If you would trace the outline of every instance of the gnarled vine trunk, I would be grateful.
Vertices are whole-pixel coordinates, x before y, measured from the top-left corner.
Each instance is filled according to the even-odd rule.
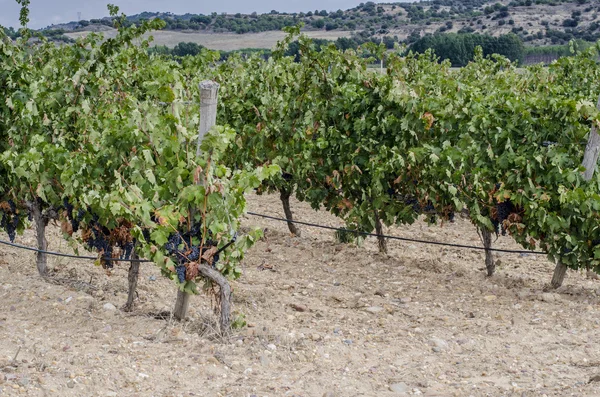
[[[300,231],[293,222],[293,214],[291,210],[290,203],[291,192],[285,189],[286,188],[281,188],[280,193],[280,198],[283,205],[285,216],[288,221],[287,224],[290,232],[296,236],[300,237],[301,233]]]
[[[380,253],[387,254],[388,252],[387,241],[385,237],[383,235],[383,225],[378,212],[377,210],[374,211],[375,221],[375,225],[378,243],[378,245]]]
[[[482,227],[480,230],[483,244],[485,249],[485,261],[487,272],[487,276],[490,277],[494,275],[495,271],[495,265],[493,255],[493,251],[491,251],[492,245],[492,232],[486,228]]]
[[[550,285],[551,289],[556,289],[561,287],[564,281],[566,274],[567,270],[567,266],[563,264],[561,260],[559,259],[558,259],[553,275]]]
[[[219,286],[220,316],[220,322],[219,320],[221,335],[224,336],[229,336],[231,329],[231,298],[232,294],[231,287],[227,279],[217,270],[205,264],[198,265],[199,273]]]

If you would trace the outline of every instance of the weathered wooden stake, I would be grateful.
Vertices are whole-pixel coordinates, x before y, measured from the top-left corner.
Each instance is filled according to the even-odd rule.
[[[583,176],[586,181],[590,181],[594,174],[600,152],[600,135],[598,134],[598,130],[595,124],[592,127],[584,155],[582,165],[585,169]],[[550,287],[556,289],[562,286],[567,271],[567,267],[559,258],[556,265]],[[600,96],[597,104],[597,108],[600,109]]]
[[[46,238],[45,237],[45,231],[49,220],[44,215],[39,200],[34,200],[29,207],[33,214],[34,221],[36,225],[36,230],[37,248],[40,250],[46,251],[48,247]],[[48,276],[47,261],[47,254],[43,252],[38,252],[36,261],[39,274],[43,277]]]
[[[201,95],[200,110],[200,120],[199,131],[196,154],[200,157],[202,141],[204,137],[213,126],[216,125],[217,107],[219,84],[213,81],[202,81],[199,85]],[[178,290],[173,316],[178,320],[182,320],[186,317],[189,305],[190,294]],[[211,277],[205,276],[218,284],[220,283]],[[225,314],[229,317],[229,311]],[[228,297],[227,302],[230,302]],[[223,318],[223,311],[221,315]]]
[[[138,261],[139,257],[135,249],[136,247],[134,246],[131,256],[132,261],[130,262],[130,266],[128,276],[128,298],[123,310],[127,312],[131,312],[133,310],[136,291],[139,277],[140,262]]]

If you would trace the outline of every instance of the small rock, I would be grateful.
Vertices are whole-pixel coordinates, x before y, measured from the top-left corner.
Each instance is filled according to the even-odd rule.
[[[117,397],[117,393],[112,391],[110,391],[106,393],[105,396],[108,397]]]
[[[373,306],[366,309],[365,310],[370,313],[375,314],[380,312],[384,310],[384,308],[382,307],[377,306]]]
[[[71,296],[69,296],[65,301],[65,303],[68,303],[72,301],[73,297]]]
[[[311,335],[311,339],[314,341],[318,341],[321,340],[321,335],[315,333]]]
[[[550,302],[554,302],[556,301],[556,297],[555,294],[549,293],[543,293],[541,297],[541,299],[542,301],[550,303]]]
[[[67,383],[67,387],[70,388],[74,388],[75,384],[74,380],[69,380]]]
[[[156,281],[157,277],[156,279],[156,276],[152,275],[150,276],[149,277],[149,281]]]
[[[448,343],[445,341],[441,339],[437,338],[431,338],[429,342],[434,348],[435,349],[440,349],[438,350],[433,350],[437,352],[438,351],[446,350],[448,347]]]
[[[290,304],[290,308],[291,307],[295,310],[299,312],[304,312],[308,311],[308,308],[306,306],[298,304]]]
[[[407,393],[409,390],[408,386],[404,383],[397,383],[389,386],[389,387],[392,392],[399,393]]]
[[[596,382],[600,382],[600,374],[597,374],[593,376],[589,379],[588,383]]]
[[[25,376],[20,379],[19,378],[18,384],[21,386],[25,387],[29,385],[30,383],[30,378]]]
[[[495,301],[497,298],[497,296],[493,295],[489,295],[484,297],[484,300],[488,302]]]
[[[350,345],[354,342],[353,341],[349,339],[345,339],[344,341],[343,339],[343,343],[348,344],[346,345]]]
[[[212,356],[209,357],[205,360],[209,363],[217,365],[220,363],[218,359],[216,357]]]
[[[438,347],[434,347],[433,346],[432,351],[438,353],[442,351],[443,350]]]
[[[117,309],[114,305],[110,303],[107,303],[103,305],[103,309],[107,311],[116,311]]]
[[[269,350],[274,351],[277,349],[276,345],[274,344],[268,344],[267,347]]]
[[[406,298],[400,298],[400,303],[405,304],[409,303],[413,300],[409,297],[404,297]]]
[[[138,373],[138,376],[143,379],[149,378],[149,375],[148,375],[144,373]]]
[[[263,354],[263,355],[260,356],[260,363],[261,365],[266,367],[267,366],[270,364],[270,360],[268,356]]]
[[[323,397],[334,397],[336,396],[335,393],[331,392],[327,392],[323,394]]]

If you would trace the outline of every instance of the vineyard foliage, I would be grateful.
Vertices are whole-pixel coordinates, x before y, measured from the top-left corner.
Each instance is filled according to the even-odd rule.
[[[120,249],[135,241],[137,253],[153,261],[185,291],[196,293],[197,263],[214,264],[226,277],[237,278],[244,251],[260,236],[254,231],[239,237],[231,248],[218,252],[234,240],[245,205],[244,194],[254,189],[291,195],[338,215],[349,227],[370,233],[381,223],[391,226],[412,223],[424,216],[428,223],[451,223],[455,213],[466,213],[477,228],[509,234],[526,249],[540,249],[571,267],[600,268],[599,176],[585,182],[580,165],[590,131],[600,121],[596,100],[600,92],[600,68],[597,63],[598,46],[548,65],[522,69],[502,56],[483,57],[480,48],[467,66],[457,71],[447,62],[440,62],[432,52],[388,57],[385,75],[366,68],[371,60],[353,50],[341,51],[333,45],[318,48],[294,27],[269,59],[233,56],[219,64],[219,55],[203,49],[200,55],[172,60],[148,52],[149,41],[141,38],[145,32],[162,27],[162,22],[155,20],[120,29],[116,38],[104,40],[94,33],[67,47],[0,36],[0,83],[7,98],[0,103],[0,214],[3,228],[23,230],[29,223],[23,215],[32,204],[57,211],[66,237],[99,250],[102,256],[124,257]],[[221,83],[218,124],[202,143],[202,155],[195,155],[199,116],[199,82],[207,78]],[[298,39],[298,57],[284,57],[288,45]],[[366,45],[375,58],[383,56],[384,47]]]
[[[161,21],[151,21],[137,27],[121,28],[116,38],[103,41],[96,35],[91,35],[71,46],[59,47],[46,43],[32,46],[23,40],[13,43],[4,35],[1,39],[2,85],[6,93],[0,124],[2,142],[0,192],[3,205],[3,219],[19,219],[19,230],[27,222],[21,214],[26,213],[29,202],[58,212],[64,234],[73,242],[77,240],[99,250],[102,266],[112,267],[111,258],[129,259],[117,247],[124,248],[136,244],[138,254],[154,261],[168,277],[176,280],[182,290],[195,293],[198,276],[197,263],[213,264],[226,276],[234,278],[240,275],[238,266],[246,249],[260,236],[258,232],[250,232],[234,240],[245,205],[244,195],[279,170],[276,166],[254,168],[250,170],[233,170],[223,165],[222,155],[233,142],[235,134],[230,128],[216,127],[202,142],[202,156],[196,156],[196,144],[199,116],[182,104],[198,86],[190,87],[178,64],[147,55],[148,42],[139,39],[147,30],[161,28]],[[176,247],[167,246],[171,237],[185,234],[191,238],[180,240]],[[218,255],[218,249],[227,245],[228,249]],[[179,276],[182,266],[186,267],[183,278]],[[193,257],[194,247],[201,252]],[[197,73],[202,75],[206,69],[200,68]]]

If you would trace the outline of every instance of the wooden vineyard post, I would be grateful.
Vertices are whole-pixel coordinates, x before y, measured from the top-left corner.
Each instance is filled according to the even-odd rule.
[[[594,174],[600,152],[600,137],[596,125],[593,125],[590,134],[586,147],[582,164],[585,169],[583,176],[586,181],[590,181]],[[567,267],[559,258],[556,265],[550,287],[554,289],[559,288],[563,283],[567,271]],[[600,109],[600,96],[597,104],[597,108]]]
[[[134,246],[131,255],[130,268],[128,274],[128,298],[123,310],[127,312],[131,312],[133,310],[136,291],[139,277],[139,270],[140,266],[139,257],[136,251],[136,246]]]
[[[204,81],[199,84],[201,94],[199,136],[198,137],[196,155],[201,156],[201,145],[204,137],[208,132],[216,123],[219,84],[212,81]],[[230,302],[231,290],[228,282],[219,272],[204,264],[199,264],[199,270],[200,274],[218,285],[220,289],[221,313],[221,322],[220,320],[221,332],[224,334],[228,333],[230,328]],[[174,310],[174,317],[179,320],[183,320],[186,317],[189,305],[190,294],[178,290],[177,298]]]
[[[44,216],[41,204],[39,200],[34,200],[30,205],[30,210],[33,214],[34,221],[36,225],[36,232],[37,246],[38,250],[45,251],[47,250],[47,241],[45,235],[46,227],[48,223],[48,219]],[[37,268],[41,277],[46,277],[48,273],[47,266],[47,254],[43,252],[37,252]]]

